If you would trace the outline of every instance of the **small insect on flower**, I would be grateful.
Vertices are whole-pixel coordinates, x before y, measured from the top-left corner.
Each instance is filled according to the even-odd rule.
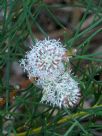
[[[63,62],[64,61],[68,62],[69,60],[68,56],[66,56],[66,51],[67,51],[63,46],[63,45],[59,40],[51,39],[47,38],[49,39],[45,39],[41,41],[40,40],[38,41],[39,40],[36,41],[34,46],[32,46],[31,50],[27,52],[24,59],[22,59],[20,63],[23,68],[28,72],[29,78],[32,77],[39,77],[54,76],[58,76],[65,70]]]
[[[70,76],[71,75],[67,73],[69,72],[65,72],[65,73],[59,76],[56,80],[52,80],[47,78],[45,81],[45,84],[43,81],[43,96],[41,100],[41,102],[45,102],[50,104],[54,106],[57,106],[61,108],[62,107],[73,107],[77,105],[77,103],[79,103],[81,97],[80,90],[78,86],[78,83]]]

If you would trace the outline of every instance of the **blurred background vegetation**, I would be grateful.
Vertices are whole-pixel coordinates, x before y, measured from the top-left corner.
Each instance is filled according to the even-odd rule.
[[[0,0],[0,136],[102,136],[102,0]],[[48,36],[51,38],[60,39],[69,51],[73,48],[77,48],[77,54],[70,59],[71,64],[73,73],[77,76],[82,96],[82,98],[79,105],[72,109],[62,109],[54,108],[48,105],[40,103],[41,98],[42,94],[40,89],[30,82],[27,76],[27,73],[24,73],[20,67],[18,62],[25,54],[33,42],[34,45],[35,39],[43,39]]]

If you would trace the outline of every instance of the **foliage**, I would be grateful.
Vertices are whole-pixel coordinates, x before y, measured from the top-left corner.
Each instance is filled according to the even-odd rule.
[[[1,0],[0,5],[0,14],[3,10],[3,14],[0,20],[0,96],[5,99],[6,104],[0,107],[0,135],[3,135],[4,125],[7,120],[8,115],[9,117],[10,123],[8,127],[6,128],[8,136],[14,135],[17,136],[32,136],[36,135],[41,136],[78,136],[78,135],[85,136],[93,136],[102,129],[102,125],[98,123],[102,115],[102,92],[101,94],[102,86],[102,69],[101,65],[102,59],[100,56],[102,52],[94,53],[90,54],[89,50],[90,46],[94,46],[90,43],[98,35],[102,34],[102,0],[95,1],[91,0],[79,0],[76,2],[61,4],[62,3],[52,4],[48,4],[41,0]],[[13,89],[15,88],[10,85],[10,79],[11,75],[10,71],[11,65],[14,61],[19,61],[23,57],[25,53],[28,49],[28,47],[25,43],[27,38],[30,37],[34,43],[36,36],[36,32],[45,37],[49,36],[49,32],[45,28],[39,21],[39,17],[44,11],[47,13],[47,17],[58,26],[63,30],[64,44],[68,50],[75,47],[77,50],[77,54],[70,60],[73,68],[73,72],[77,77],[82,95],[81,103],[75,108],[71,109],[62,109],[54,108],[48,105],[42,104],[40,102],[42,94],[41,93],[41,89],[38,88],[31,83],[25,88],[20,88],[16,95],[14,104],[11,104],[10,95]],[[84,9],[83,15],[80,19],[79,24],[75,27],[72,35],[68,37],[69,31],[68,29],[64,24],[61,19],[58,18],[55,13],[55,10],[61,8],[71,8],[74,10],[75,7]],[[91,23],[88,27],[82,30],[80,29],[90,14],[94,15],[93,21]],[[87,101],[91,101],[90,107],[85,108],[84,103]],[[3,101],[2,102],[0,98],[0,105],[2,105]],[[5,77],[5,82],[3,81],[3,77]]]

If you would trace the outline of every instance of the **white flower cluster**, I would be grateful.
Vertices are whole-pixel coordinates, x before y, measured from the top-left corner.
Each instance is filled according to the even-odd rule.
[[[54,106],[63,107],[72,107],[78,103],[80,99],[80,91],[78,87],[78,83],[71,77],[71,73],[70,71],[66,71],[64,63],[69,63],[69,58],[66,54],[66,50],[67,51],[63,46],[61,42],[54,39],[47,39],[40,41],[36,41],[35,45],[32,47],[30,51],[26,54],[24,59],[22,59],[20,63],[21,65],[28,74],[29,78],[36,77],[38,77],[38,80],[36,84],[42,87],[43,89],[43,95],[41,101],[41,102],[45,102],[50,104]]]
[[[57,106],[61,108],[62,106],[67,107],[72,107],[74,106],[79,102],[80,98],[80,92],[78,87],[78,83],[73,79],[71,78],[70,73],[66,72],[64,72],[64,73],[54,80],[51,80],[51,78],[46,78],[48,79],[43,80],[43,96],[41,102],[44,102],[49,103],[55,106]]]
[[[29,74],[29,78],[32,77],[41,77],[52,76],[56,76],[60,75],[61,72],[64,71],[64,65],[62,61],[66,60],[67,61],[68,61],[68,57],[66,57],[65,52],[66,54],[66,49],[62,47],[62,46],[61,42],[58,41],[54,39],[49,40],[46,39],[42,41],[36,41],[35,46],[33,46],[31,50],[26,54],[25,59],[22,59],[21,64],[28,73]]]

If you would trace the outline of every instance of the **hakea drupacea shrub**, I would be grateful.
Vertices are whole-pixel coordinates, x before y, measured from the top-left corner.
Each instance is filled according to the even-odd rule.
[[[36,85],[41,87],[43,89],[42,93],[43,95],[41,101],[42,102],[48,103],[54,106],[60,107],[72,107],[76,105],[79,102],[80,98],[80,89],[79,89],[77,81],[75,81],[72,77],[70,68],[67,68],[66,70],[65,64],[70,64],[69,59],[70,58],[67,54],[67,50],[59,40],[51,39],[47,38],[49,39],[40,40],[36,40],[35,45],[32,45],[31,50],[26,53],[25,58],[20,61],[20,64],[24,70],[25,71],[28,73],[29,79],[31,79],[37,77],[38,79],[36,83]]]

